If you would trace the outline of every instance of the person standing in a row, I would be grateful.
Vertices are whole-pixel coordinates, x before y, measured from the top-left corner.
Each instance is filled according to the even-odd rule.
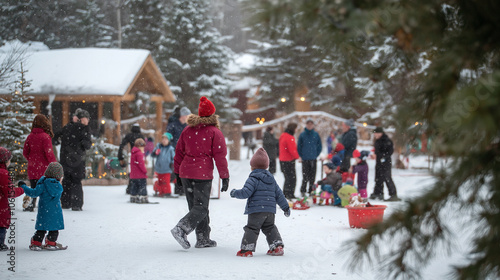
[[[342,123],[342,130],[345,132],[342,136],[341,141],[343,145],[345,150],[344,157],[340,166],[340,171],[343,173],[348,171],[351,165],[350,161],[352,157],[352,154],[356,148],[358,139],[354,120],[350,119]]]
[[[123,150],[127,145],[128,144],[131,152],[134,147],[135,143],[136,140],[140,138],[144,140],[146,140],[146,138],[142,135],[140,125],[136,123],[132,125],[131,130],[128,134],[126,134],[124,138],[123,138],[118,150],[118,158],[122,167],[126,167],[127,165],[123,154]],[[126,189],[126,194],[130,194],[131,183],[130,179]]]
[[[49,164],[57,161],[52,146],[52,138],[54,135],[52,131],[52,127],[47,117],[41,114],[37,114],[33,120],[31,132],[25,140],[23,151],[23,155],[28,163],[27,172],[31,187],[34,189],[38,181],[43,175]],[[23,210],[26,211],[33,212],[36,205],[37,198],[33,198],[28,206]]]
[[[198,111],[198,115],[190,115],[187,121],[188,126],[183,130],[177,143],[174,158],[174,172],[177,178],[177,182],[184,188],[189,211],[177,224],[171,231],[174,238],[185,249],[191,248],[186,236],[195,230],[197,241],[195,247],[200,248],[217,247],[217,242],[210,239],[209,203],[213,177],[214,160],[222,182],[222,192],[227,191],[229,184],[229,175],[227,159],[226,160],[227,150],[225,139],[220,127],[218,117],[215,113],[216,109],[212,102],[203,96],[200,100]]]
[[[279,157],[281,170],[284,174],[285,179],[283,189],[284,196],[288,199],[295,199],[296,177],[296,173],[295,162],[299,157],[296,143],[294,135],[297,127],[297,123],[289,123],[284,131],[281,135],[279,141]]]
[[[272,126],[268,126],[264,134],[263,139],[263,147],[266,152],[267,152],[269,159],[269,169],[268,169],[271,174],[275,174],[276,172],[276,159],[278,156],[279,144],[279,140],[275,138],[274,133],[274,129]]]
[[[374,145],[375,147],[376,164],[375,169],[375,185],[373,193],[368,197],[371,199],[384,199],[384,182],[386,183],[390,197],[385,201],[400,201],[399,196],[398,198],[396,187],[392,179],[392,161],[391,157],[394,151],[393,144],[392,140],[384,132],[383,127],[377,127],[374,131],[375,143]]]
[[[317,158],[320,154],[322,150],[322,144],[321,139],[319,135],[314,129],[315,125],[313,119],[308,119],[306,122],[306,126],[303,132],[299,136],[297,144],[297,150],[299,155],[302,162],[302,174],[303,178],[301,188],[301,194],[304,198],[306,195],[311,193],[314,187],[317,168]],[[306,188],[309,182],[309,189]]]
[[[176,107],[172,116],[168,120],[167,130],[166,132],[172,134],[172,139],[170,145],[175,149],[178,141],[182,132],[187,125],[187,119],[191,112],[187,107],[183,107],[179,109]],[[184,195],[184,190],[181,185],[181,183],[177,182],[176,178],[170,179],[175,183],[174,193],[180,195]]]
[[[85,178],[85,171],[86,151],[92,146],[90,129],[88,125],[90,116],[87,110],[79,110],[76,116],[78,121],[69,123],[59,132],[54,135],[54,141],[61,139],[60,162],[63,167],[64,173],[64,177],[62,182],[63,188],[63,192],[61,198],[61,205],[64,210],[70,208],[74,211],[82,211],[84,200],[83,190],[81,181]]]

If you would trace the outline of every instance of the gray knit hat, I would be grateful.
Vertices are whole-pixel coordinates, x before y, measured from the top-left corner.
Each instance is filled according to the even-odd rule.
[[[78,111],[76,114],[76,116],[80,119],[85,118],[90,119],[90,115],[88,111],[81,109],[83,110]]]
[[[345,124],[350,127],[354,127],[355,125],[355,123],[353,119],[349,119],[345,121]]]
[[[180,110],[180,116],[187,116],[191,114],[191,111],[186,107],[182,107]]]
[[[62,178],[64,174],[63,172],[63,168],[61,164],[57,162],[53,162],[49,164],[44,174],[45,177],[48,178],[54,178],[58,180]]]

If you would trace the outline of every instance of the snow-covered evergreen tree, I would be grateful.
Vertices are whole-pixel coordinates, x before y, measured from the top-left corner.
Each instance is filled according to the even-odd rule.
[[[229,81],[225,75],[228,58],[232,53],[230,49],[222,45],[221,37],[218,31],[211,26],[211,22],[206,1],[200,0],[174,0],[163,20],[162,33],[158,46],[154,53],[155,59],[170,85],[171,89],[180,103],[194,109],[198,106],[200,96],[207,96],[215,105],[217,109],[217,114],[227,118],[239,118],[230,108],[234,101],[228,97],[228,85]]]
[[[126,0],[124,4],[124,9],[128,14],[128,18],[123,26],[122,33],[122,48],[131,48],[146,49],[152,51],[156,48],[156,44],[162,33],[161,28],[162,20],[165,8],[162,0]]]
[[[32,111],[34,108],[33,103],[28,95],[31,82],[27,80],[25,75],[27,71],[23,69],[23,65],[21,64],[18,77],[12,84],[9,99],[0,99],[0,145],[10,150],[13,156],[11,161],[13,166],[15,166],[17,175],[21,177],[26,173],[27,163],[22,154],[25,139],[29,135],[34,117]]]
[[[113,42],[112,35],[113,37],[113,27],[104,24],[104,20],[106,16],[102,11],[97,0],[88,0],[84,1],[77,1],[72,8],[73,11],[65,29],[67,34],[65,37],[67,47],[111,47]]]

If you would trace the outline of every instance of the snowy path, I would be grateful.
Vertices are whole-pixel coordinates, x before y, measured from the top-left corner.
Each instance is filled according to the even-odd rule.
[[[195,237],[193,233],[188,237],[193,247],[183,251],[170,234],[170,230],[188,210],[184,197],[173,199],[150,198],[151,201],[160,201],[160,205],[140,205],[127,203],[128,197],[124,194],[125,186],[112,187],[90,186],[84,188],[85,196],[84,212],[64,210],[65,230],[60,231],[59,242],[69,246],[68,250],[55,252],[32,252],[27,248],[33,231],[36,213],[22,212],[21,203],[22,197],[18,198],[15,215],[16,227],[15,273],[9,272],[6,253],[1,255],[0,279],[218,279],[376,279],[377,273],[369,268],[359,275],[349,274],[343,265],[346,257],[337,252],[343,241],[354,238],[365,230],[349,228],[346,209],[324,206],[317,206],[305,211],[293,211],[289,219],[278,209],[276,222],[285,243],[285,257],[272,257],[265,254],[268,248],[264,236],[260,235],[254,258],[239,258],[235,256],[240,244],[246,219],[243,213],[246,201],[229,198],[229,193],[223,193],[220,200],[214,199],[210,202],[212,238],[218,242],[218,248],[194,249]],[[393,174],[400,196],[404,198],[414,196],[433,180],[424,170],[394,170]],[[230,161],[231,188],[241,188],[249,172],[248,160]],[[442,275],[448,273],[438,265],[429,268],[429,275],[435,275],[435,269]],[[370,168],[369,194],[373,188],[373,162],[369,162]],[[386,215],[403,203],[377,203],[389,205]],[[276,177],[279,184],[283,184],[283,175],[279,171]],[[152,187],[148,185],[148,192],[152,194]],[[301,178],[299,174],[297,195]],[[302,166],[297,163],[297,172]]]

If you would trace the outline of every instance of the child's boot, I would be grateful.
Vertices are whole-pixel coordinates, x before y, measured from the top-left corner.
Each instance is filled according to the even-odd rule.
[[[138,196],[131,195],[130,198],[130,202],[133,203],[138,203]]]
[[[47,250],[55,251],[56,250],[63,250],[67,249],[67,246],[63,246],[63,245],[54,241],[49,241],[46,237],[45,239],[45,244],[43,248]]]
[[[241,250],[237,252],[236,256],[245,257],[253,257],[252,251],[245,250]]]
[[[9,248],[7,245],[2,243],[1,245],[0,243],[0,251],[7,251]]]
[[[278,246],[273,249],[268,250],[267,255],[276,256],[283,256],[284,254],[283,246]]]
[[[215,247],[217,246],[217,242],[211,239],[200,234],[201,235],[197,235],[197,241],[195,245],[195,248],[206,248]]]
[[[30,243],[29,249],[33,251],[41,251],[42,249],[42,243],[38,241],[33,240],[33,237],[31,240],[31,245]]]
[[[149,203],[148,196],[139,196],[140,202],[138,203],[142,203],[145,204]]]

